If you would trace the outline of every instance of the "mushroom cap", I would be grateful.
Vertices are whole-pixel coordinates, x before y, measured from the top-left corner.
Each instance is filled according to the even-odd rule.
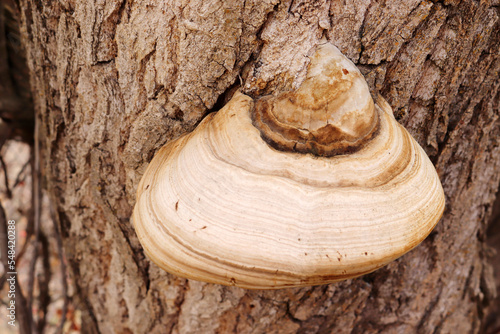
[[[151,161],[139,185],[133,220],[138,237],[148,257],[164,270],[182,277],[208,282],[254,289],[272,289],[323,284],[355,277],[374,271],[414,248],[430,233],[441,217],[444,209],[444,193],[436,171],[423,150],[411,136],[394,118],[390,106],[380,97],[373,103],[366,84],[356,67],[330,43],[319,48],[312,60],[306,80],[295,95],[289,92],[254,102],[250,97],[238,92],[219,112],[208,115],[194,131],[164,146]],[[326,72],[318,68],[326,60],[329,68],[343,69],[356,74],[351,82],[334,94],[336,100],[343,99],[344,103],[322,101],[322,95],[315,99],[302,88],[310,84],[309,90],[320,91],[313,78]],[[302,99],[297,109],[306,114],[307,105],[324,105],[314,109],[331,111],[312,112],[307,125],[289,109],[294,107],[293,100]],[[316,140],[322,130],[318,118],[335,127],[322,140]],[[286,137],[290,130],[275,134],[277,129],[299,128],[303,137]],[[327,90],[333,89],[341,79],[324,80]],[[255,115],[259,110],[272,116],[258,119]],[[361,127],[351,119],[361,117]],[[301,145],[289,145],[291,140],[297,140]]]

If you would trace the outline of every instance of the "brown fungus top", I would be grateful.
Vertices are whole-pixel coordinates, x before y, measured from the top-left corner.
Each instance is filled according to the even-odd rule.
[[[321,156],[330,156],[355,152],[364,146],[375,134],[379,127],[379,116],[374,104],[367,85],[362,75],[357,68],[340,53],[333,45],[327,43],[318,47],[310,62],[306,79],[297,90],[283,93],[275,97],[265,97],[256,101],[252,117],[253,123],[260,131],[263,139],[274,148],[283,151],[306,153]]]

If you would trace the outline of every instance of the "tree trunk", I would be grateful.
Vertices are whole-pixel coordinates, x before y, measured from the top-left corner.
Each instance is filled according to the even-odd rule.
[[[486,260],[485,231],[500,180],[499,68],[500,16],[498,0],[396,1],[305,1],[170,0],[166,1],[72,0],[48,1],[20,0],[23,40],[31,73],[31,83],[43,151],[43,170],[63,236],[65,250],[79,298],[78,307],[83,310],[84,333],[102,333],[478,333],[486,308],[496,294],[492,271]],[[412,133],[435,163],[448,199],[444,217],[427,240],[407,255],[372,274],[335,284],[273,291],[252,291],[182,279],[164,272],[145,257],[130,221],[138,181],[155,152],[166,142],[193,129],[206,113],[218,110],[237,88],[254,97],[296,87],[305,73],[307,54],[324,35],[363,71],[373,93],[380,92],[392,106],[400,122]]]

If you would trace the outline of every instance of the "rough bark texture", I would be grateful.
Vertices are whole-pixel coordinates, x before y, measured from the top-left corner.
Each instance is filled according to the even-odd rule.
[[[46,183],[57,210],[66,253],[79,294],[86,332],[114,333],[375,333],[476,333],[480,329],[486,306],[496,295],[491,268],[486,264],[485,231],[500,180],[499,57],[500,31],[499,0],[393,1],[326,1],[231,0],[225,1],[64,0],[47,2],[20,0],[23,33],[32,80],[31,84],[41,129]],[[430,155],[440,175],[447,197],[447,209],[441,223],[423,244],[399,260],[374,273],[358,279],[324,286],[274,291],[252,291],[185,280],[166,274],[145,258],[129,219],[134,204],[135,188],[151,156],[166,142],[192,129],[207,112],[218,110],[237,87],[254,97],[296,87],[304,77],[308,52],[324,35],[363,70],[373,92],[380,92],[392,105],[398,117]]]

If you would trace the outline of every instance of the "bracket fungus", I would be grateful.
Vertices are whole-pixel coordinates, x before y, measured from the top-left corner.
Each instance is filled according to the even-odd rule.
[[[406,253],[424,240],[438,222],[444,210],[444,193],[435,169],[423,150],[404,128],[396,122],[389,104],[379,96],[374,103],[365,80],[359,70],[330,43],[319,45],[312,57],[305,80],[297,90],[255,100],[239,92],[219,112],[208,115],[193,132],[165,145],[152,160],[139,184],[133,220],[140,241],[150,259],[163,269],[179,276],[207,282],[253,289],[272,289],[324,284],[355,277],[374,271]]]

